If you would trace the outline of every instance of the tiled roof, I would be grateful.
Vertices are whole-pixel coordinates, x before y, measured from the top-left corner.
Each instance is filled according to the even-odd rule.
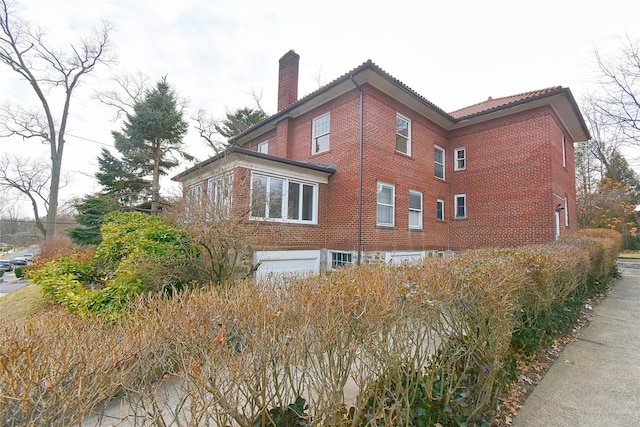
[[[229,139],[230,143],[240,138],[240,137],[265,124],[266,123],[285,115],[291,110],[300,105],[314,98],[320,94],[327,91],[341,83],[348,80],[353,76],[367,69],[375,70],[379,74],[403,88],[414,96],[418,98],[424,103],[428,105],[434,110],[446,117],[451,118],[448,113],[424,97],[419,94],[408,86],[385,71],[369,59],[365,62],[323,86],[292,103],[286,106],[279,111],[247,129],[241,133]]]
[[[490,97],[485,101],[457,110],[453,112],[449,113],[452,117],[458,120],[479,114],[488,112],[491,110],[502,108],[506,106],[517,104],[521,102],[530,100],[542,96],[546,96],[563,88],[559,86],[558,86],[548,88],[499,98],[494,98]]]

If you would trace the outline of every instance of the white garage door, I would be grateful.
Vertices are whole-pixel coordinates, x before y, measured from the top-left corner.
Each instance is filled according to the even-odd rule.
[[[398,265],[404,263],[414,263],[419,261],[426,256],[423,251],[402,251],[400,252],[387,252],[385,258],[386,262],[392,264]]]
[[[256,272],[256,279],[261,280],[271,276],[277,276],[299,274],[317,274],[320,270],[320,250],[299,250],[297,251],[256,251],[254,254],[254,263],[261,263]]]

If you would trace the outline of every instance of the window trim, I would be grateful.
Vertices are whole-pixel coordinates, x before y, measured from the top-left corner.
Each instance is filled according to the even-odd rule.
[[[445,149],[435,144],[434,145],[434,177],[436,178],[444,181],[446,178],[446,154]],[[442,170],[442,177],[437,176],[435,172],[435,166],[436,164],[440,165],[440,163],[437,163],[435,159],[435,150],[440,150],[442,153],[442,164],[441,162]]]
[[[567,166],[567,160],[566,145],[565,136],[563,133],[561,141],[562,145],[562,151],[563,167],[566,168]]]
[[[445,219],[445,201],[442,199],[436,199],[436,221],[444,221]],[[441,217],[438,217],[438,204],[439,204],[442,206],[441,211]]]
[[[376,203],[376,225],[383,227],[395,227],[395,185],[382,182],[377,182]],[[383,187],[391,188],[392,192],[392,200],[391,204],[381,204],[378,199],[378,195]],[[378,212],[378,208],[380,205],[388,207],[391,206],[391,222],[389,223],[380,222]]]
[[[466,219],[467,217],[467,198],[466,194],[458,194],[454,195],[454,217],[457,219]],[[464,201],[463,207],[464,209],[464,216],[462,216],[458,215],[459,204],[458,203],[459,198],[462,198]]]
[[[565,196],[564,199],[564,205],[565,227],[569,228],[569,214],[568,201],[568,197]]]
[[[466,151],[466,147],[459,147],[454,150],[454,171],[459,171],[466,170],[467,160]],[[462,152],[464,156],[460,159],[458,156],[458,152],[459,153]],[[463,161],[463,166],[459,168],[459,161]]]
[[[422,192],[415,190],[409,190],[408,209],[409,212],[408,217],[408,228],[416,230],[423,230],[423,196]],[[420,206],[419,210],[413,209],[411,207],[411,196],[412,192],[415,195],[419,195],[420,199]],[[411,212],[419,212],[419,224],[415,225],[411,225]]]
[[[318,196],[319,187],[317,183],[296,179],[292,179],[288,177],[268,174],[252,171],[251,175],[250,196],[250,206],[253,207],[254,187],[254,180],[256,176],[259,177],[267,178],[267,189],[270,188],[270,183],[271,179],[283,180],[283,186],[280,217],[269,217],[270,213],[268,210],[270,203],[269,196],[265,201],[265,216],[257,216],[253,215],[253,211],[249,211],[249,220],[257,220],[275,222],[301,224],[318,224]],[[313,188],[312,209],[312,220],[307,220],[299,219],[297,220],[288,218],[289,190],[289,183],[299,184],[301,186],[309,186]],[[303,210],[303,203],[300,203],[299,209]],[[303,191],[300,191],[300,198],[303,198]],[[303,218],[301,213],[300,218]]]
[[[399,113],[396,113],[396,146],[395,148],[396,152],[409,156],[413,155],[412,154],[411,133],[411,119],[408,118]],[[405,136],[398,133],[397,122],[399,118],[407,122],[408,137],[406,137],[407,151],[405,152],[398,150],[397,140],[398,136],[405,138]]]
[[[326,152],[330,150],[330,142],[331,122],[330,111],[316,117],[312,121],[312,138],[311,145],[312,145],[311,149],[312,155],[318,154]],[[320,134],[316,134],[316,123],[325,118],[325,116],[328,120],[328,132]],[[327,135],[329,140],[328,141],[327,148],[323,150],[317,150],[317,138]]]

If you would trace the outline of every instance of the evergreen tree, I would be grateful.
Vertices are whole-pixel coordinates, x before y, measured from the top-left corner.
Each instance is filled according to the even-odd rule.
[[[79,213],[75,218],[80,226],[68,230],[68,235],[74,243],[82,245],[97,245],[101,243],[102,239],[100,229],[104,221],[104,216],[108,213],[117,210],[118,207],[116,203],[108,197],[103,195],[88,195],[75,206]]]
[[[147,90],[142,100],[135,103],[131,113],[127,113],[125,121],[121,131],[114,131],[115,148],[121,155],[121,161],[114,157],[108,151],[104,150],[100,159],[101,169],[98,179],[107,192],[119,195],[123,200],[141,202],[149,193],[151,200],[151,213],[155,215],[158,211],[159,191],[159,175],[166,175],[168,170],[178,165],[176,154],[188,160],[194,159],[183,150],[183,137],[188,129],[188,124],[183,118],[183,112],[174,91],[167,82],[166,78],[162,78],[153,89]]]
[[[102,187],[104,195],[108,195],[111,199],[117,203],[119,210],[127,211],[132,210],[137,206],[148,200],[151,193],[151,181],[140,176],[136,170],[135,166],[128,163],[113,156],[107,149],[103,148],[98,160],[98,164],[99,170],[96,174],[96,178]]]
[[[267,117],[266,113],[260,109],[254,109],[246,107],[238,109],[233,112],[226,112],[226,119],[219,124],[214,125],[216,131],[221,135],[227,139],[237,135],[263,120]]]

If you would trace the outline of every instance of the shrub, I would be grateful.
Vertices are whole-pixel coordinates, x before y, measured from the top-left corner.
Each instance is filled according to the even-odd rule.
[[[3,277],[4,273],[5,273],[5,269],[0,269],[0,278]]]
[[[577,301],[600,288],[592,281],[616,270],[608,263],[615,259],[616,237],[583,234],[546,245],[516,249],[467,251],[452,259],[429,258],[419,265],[398,267],[365,265],[311,277],[287,277],[271,283],[238,282],[235,286],[211,286],[198,289],[184,289],[169,299],[160,294],[143,293],[130,298],[128,312],[112,323],[96,317],[84,321],[64,313],[32,318],[23,326],[0,324],[0,355],[4,370],[0,370],[0,389],[9,391],[0,396],[0,424],[40,425],[57,424],[101,424],[84,418],[91,409],[100,413],[101,404],[118,395],[127,414],[107,422],[207,425],[341,425],[366,426],[407,425],[489,425],[499,400],[514,375],[514,360],[525,346],[535,350],[568,324],[567,307],[580,307]],[[74,279],[95,280],[94,271],[75,261],[64,261],[59,274],[73,272]],[[168,401],[162,393],[168,389],[179,397]],[[120,295],[102,294],[107,300],[117,302]],[[171,374],[159,387],[156,381],[164,373]],[[525,345],[514,344],[518,333]]]
[[[188,261],[195,256],[188,235],[161,218],[137,213],[114,212],[106,217],[102,228],[103,241],[94,252],[89,251],[79,252],[74,256],[64,256],[43,265],[28,276],[30,279],[43,287],[43,293],[49,300],[60,303],[70,311],[85,315],[91,313],[112,318],[120,313],[137,293],[146,291],[159,292],[171,291],[189,283]]]
[[[27,266],[18,266],[14,268],[14,273],[16,277],[16,278],[21,279],[28,268]]]

